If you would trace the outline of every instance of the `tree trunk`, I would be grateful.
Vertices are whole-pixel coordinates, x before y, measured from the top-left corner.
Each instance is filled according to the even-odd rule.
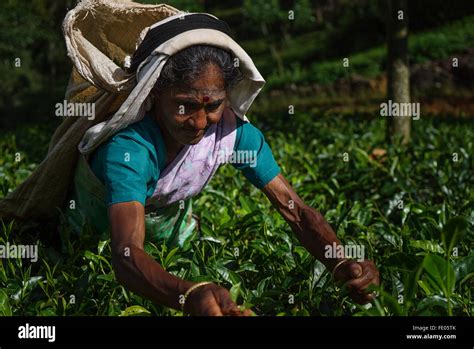
[[[407,40],[408,36],[408,10],[406,0],[387,0],[387,46],[388,50],[387,65],[387,99],[397,103],[410,103],[409,73]],[[404,115],[402,116],[388,116],[387,129],[387,137],[389,142],[393,142],[400,137],[403,145],[410,141],[411,115]]]

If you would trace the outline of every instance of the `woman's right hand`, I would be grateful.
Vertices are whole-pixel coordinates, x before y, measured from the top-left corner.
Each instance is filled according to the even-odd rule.
[[[209,284],[204,286],[199,287],[191,292],[187,298],[184,307],[184,311],[189,314],[197,316],[250,316],[253,314],[250,309],[240,310],[238,306],[233,302],[227,289],[213,284]]]

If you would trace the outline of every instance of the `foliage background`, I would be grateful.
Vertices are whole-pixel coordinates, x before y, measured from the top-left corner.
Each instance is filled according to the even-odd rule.
[[[230,166],[222,167],[205,192],[196,198],[194,208],[203,221],[203,238],[187,250],[167,250],[165,246],[147,244],[146,249],[171,273],[193,280],[213,280],[229,288],[237,301],[253,307],[257,314],[278,315],[472,315],[474,309],[472,292],[474,279],[472,178],[473,124],[472,84],[474,80],[474,2],[430,0],[430,7],[422,1],[409,1],[411,83],[413,100],[421,103],[422,119],[413,123],[413,142],[397,149],[385,143],[385,121],[377,113],[385,95],[385,30],[382,1],[234,1],[215,1],[170,1],[171,5],[181,9],[211,12],[229,23],[237,40],[248,52],[268,82],[249,114],[249,119],[262,130],[284,174],[307,203],[322,212],[344,243],[363,244],[369,257],[375,260],[383,277],[381,296],[371,306],[359,307],[333,288],[329,273],[301,247],[284,221],[271,207],[266,198]],[[71,64],[67,58],[60,25],[72,1],[32,0],[7,0],[0,3],[0,75],[3,83],[0,98],[0,199],[21,183],[45,156],[50,136],[59,122],[54,116],[54,104],[63,100]],[[40,262],[31,264],[23,260],[0,259],[0,315],[171,315],[180,313],[153,304],[127,291],[115,281],[110,264],[109,237],[92,235],[87,229],[81,239],[72,235],[67,227],[53,228],[50,240],[23,233],[11,222],[2,222],[0,243],[40,243]],[[342,68],[341,60],[349,56],[351,63],[349,69]],[[460,69],[452,69],[452,57],[459,57]],[[295,10],[295,22],[286,20],[289,9]],[[23,61],[20,69],[13,66],[17,56]],[[288,105],[295,106],[295,115],[288,115]],[[22,153],[22,161],[15,161],[16,152]],[[377,156],[377,149],[386,151],[385,155]]]

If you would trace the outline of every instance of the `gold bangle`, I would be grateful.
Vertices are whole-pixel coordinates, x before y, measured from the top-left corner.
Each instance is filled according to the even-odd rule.
[[[184,295],[184,299],[182,304],[181,307],[181,308],[184,313],[184,307],[187,299],[191,292],[200,287],[210,284],[212,284],[213,283],[208,281],[206,282],[200,282],[196,284],[195,284],[188,289]]]
[[[335,265],[334,269],[333,267],[332,275],[332,279],[335,280],[335,274],[338,267],[339,267],[346,262],[350,261],[350,259],[344,259],[340,261]]]

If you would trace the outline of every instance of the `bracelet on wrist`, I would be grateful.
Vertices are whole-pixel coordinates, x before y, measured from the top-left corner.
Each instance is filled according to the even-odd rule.
[[[192,292],[198,288],[207,285],[211,284],[213,283],[208,281],[206,282],[200,282],[195,284],[188,289],[184,295],[184,299],[181,306],[182,311],[184,312],[184,308],[187,299]]]

